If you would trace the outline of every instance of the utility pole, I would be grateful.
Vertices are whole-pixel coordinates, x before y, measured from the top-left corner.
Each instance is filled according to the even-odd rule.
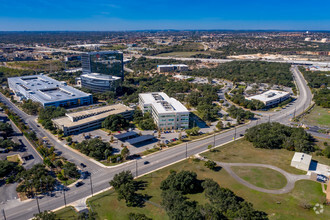
[[[295,118],[296,108],[296,106],[294,110],[293,118]]]
[[[136,178],[138,175],[138,170],[137,159],[134,161],[136,161],[135,166],[136,164]]]
[[[236,140],[236,126],[235,129],[234,140]]]
[[[270,123],[270,114],[269,116],[268,123]]]
[[[214,143],[213,147],[215,147],[215,132],[214,135]]]
[[[40,208],[38,199],[38,195],[34,194],[36,196],[36,200],[39,214],[40,214]]]
[[[2,209],[2,213],[4,218],[4,220],[6,220],[6,217],[4,209]]]
[[[64,197],[64,202],[66,208],[66,199],[65,190],[66,190],[64,185],[63,191]]]
[[[90,180],[91,192],[93,198],[93,194],[92,181],[92,174],[90,174]]]
[[[186,151],[186,159],[187,157],[187,142],[186,145],[186,149],[185,147]]]

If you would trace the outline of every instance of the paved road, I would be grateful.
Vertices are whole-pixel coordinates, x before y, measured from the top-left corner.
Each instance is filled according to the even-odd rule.
[[[297,68],[291,68],[296,79],[301,94],[291,107],[289,107],[279,112],[275,112],[271,117],[263,117],[239,128],[230,130],[212,137],[197,141],[188,143],[186,148],[185,144],[179,145],[131,162],[116,167],[108,168],[101,167],[84,157],[71,151],[64,147],[36,125],[35,121],[29,116],[22,112],[6,99],[1,100],[23,118],[29,125],[33,129],[40,135],[44,135],[48,137],[50,141],[54,144],[56,149],[63,151],[65,157],[71,157],[70,159],[76,163],[84,162],[87,166],[88,170],[92,171],[93,193],[101,191],[109,187],[109,182],[115,174],[124,170],[130,170],[135,174],[137,167],[137,175],[141,175],[158,169],[186,158],[186,156],[191,156],[206,150],[209,144],[213,144],[218,145],[226,143],[232,140],[245,132],[245,130],[253,126],[257,123],[263,123],[269,121],[277,121],[283,123],[287,123],[294,113],[298,114],[303,111],[303,108],[308,106],[312,97],[309,89]],[[37,211],[36,200],[32,200],[22,203],[1,205],[0,209],[5,208],[7,219],[16,219],[14,220],[26,219],[33,216]],[[89,180],[84,180],[85,184],[78,188],[73,187],[66,193],[67,203],[68,204],[91,195]],[[58,194],[54,197],[44,197],[39,200],[41,210],[52,210],[64,205],[63,195]],[[144,161],[149,161],[150,164],[144,165]]]
[[[310,179],[310,176],[306,175],[297,175],[289,173],[275,166],[264,164],[244,163],[228,163],[218,162],[216,161],[217,165],[220,166],[226,170],[235,180],[244,185],[250,188],[261,192],[275,194],[282,194],[287,193],[293,190],[296,181],[306,179]],[[244,167],[249,166],[258,167],[269,168],[275,170],[279,172],[286,177],[287,181],[287,182],[286,186],[281,189],[273,190],[258,187],[246,181],[238,176],[231,168],[233,166],[240,166]]]

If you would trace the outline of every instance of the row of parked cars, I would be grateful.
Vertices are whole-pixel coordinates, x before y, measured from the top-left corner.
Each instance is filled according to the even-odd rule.
[[[179,140],[178,138],[177,138],[172,138],[174,139],[166,140],[164,142],[166,145],[168,144]],[[187,135],[182,135],[182,139],[184,139],[188,137]]]

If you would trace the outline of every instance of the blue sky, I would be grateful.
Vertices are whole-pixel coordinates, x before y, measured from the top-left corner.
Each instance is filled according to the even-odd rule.
[[[124,30],[167,29],[264,29],[299,30],[330,30],[330,0],[309,1],[305,0],[206,0],[93,0],[0,0],[0,30],[4,31],[21,30],[103,30],[107,31]]]

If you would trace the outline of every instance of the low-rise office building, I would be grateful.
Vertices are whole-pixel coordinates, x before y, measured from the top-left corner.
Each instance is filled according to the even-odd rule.
[[[295,153],[291,161],[291,166],[301,170],[308,171],[312,160],[312,156],[304,153],[296,152]]]
[[[102,123],[108,116],[112,115],[121,114],[125,118],[130,119],[133,113],[133,109],[122,104],[115,104],[113,105],[105,106],[93,109],[87,110],[71,113],[66,113],[66,116],[55,119],[52,120],[55,127],[59,129],[63,130],[64,135],[68,135],[75,134],[96,129],[100,128]]]
[[[160,73],[164,72],[179,71],[187,71],[188,69],[188,65],[182,64],[171,64],[169,65],[158,65],[157,67],[157,71]]]
[[[276,105],[290,97],[290,93],[288,92],[281,91],[275,90],[270,90],[261,94],[249,97],[246,97],[246,99],[251,100],[258,100],[264,103],[266,107],[267,106],[271,106]]]
[[[67,85],[66,82],[61,82],[41,74],[39,75],[26,76],[14,77],[8,78],[8,84],[10,89],[14,92],[16,96],[22,100],[25,99],[27,100],[30,99],[36,102],[38,102],[44,107],[48,106],[63,107],[71,107],[84,105],[88,105],[93,103],[93,99],[91,94],[83,92],[79,90]]]
[[[88,74],[82,74],[80,77],[80,82],[82,87],[85,88],[92,90],[94,92],[114,91],[116,91],[117,88],[121,86],[121,81],[122,83],[121,77],[114,76],[101,74],[95,73],[92,73]]]
[[[154,92],[152,93],[145,93],[139,94],[139,106],[143,113],[150,112],[155,122],[159,129],[189,129],[189,112],[185,106],[177,100],[168,96],[162,92]]]

